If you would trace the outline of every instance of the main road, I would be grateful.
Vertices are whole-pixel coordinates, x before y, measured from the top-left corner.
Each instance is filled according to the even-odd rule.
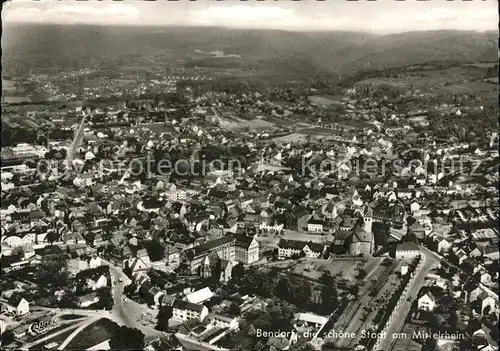
[[[370,287],[354,301],[351,302],[348,307],[336,322],[333,330],[344,333],[326,341],[332,342],[339,348],[350,348],[353,343],[359,338],[361,329],[364,324],[362,318],[365,313],[364,308],[370,306],[373,301],[386,291],[386,286],[389,282],[390,275],[393,274],[398,265],[398,261],[394,261],[391,266],[385,267],[379,266],[377,274],[375,279],[375,283]],[[377,296],[371,296],[370,294],[373,290],[378,292]],[[344,337],[347,335],[354,335],[354,337]]]
[[[395,333],[399,333],[405,323],[406,318],[410,311],[413,301],[417,298],[417,294],[423,285],[428,272],[438,264],[441,261],[434,255],[429,254],[426,250],[421,250],[422,264],[419,270],[415,274],[414,278],[411,282],[410,285],[403,296],[403,301],[397,310],[396,314],[388,324],[387,323],[385,338],[381,338],[378,343],[378,347],[374,350],[382,350],[387,351],[391,349],[395,340],[392,336]]]
[[[140,324],[138,321],[131,318],[127,310],[132,309],[135,304],[129,303],[124,304],[124,298],[123,291],[126,285],[130,284],[130,280],[122,270],[111,263],[101,258],[102,262],[109,267],[112,280],[112,291],[114,303],[111,313],[114,321],[121,325],[123,325],[141,330],[146,336],[155,337],[161,336],[164,333],[153,328]]]

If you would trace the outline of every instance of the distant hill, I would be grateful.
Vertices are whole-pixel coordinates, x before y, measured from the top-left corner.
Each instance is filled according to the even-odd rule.
[[[34,62],[39,66],[56,64],[63,67],[73,67],[77,59],[85,65],[86,58],[105,57],[114,58],[132,55],[153,57],[165,52],[173,53],[178,57],[184,57],[191,66],[199,64],[188,57],[195,50],[209,52],[217,50],[241,56],[239,60],[231,59],[227,61],[230,67],[250,68],[276,74],[283,74],[297,79],[319,75],[343,75],[366,69],[403,66],[437,60],[456,60],[460,62],[470,62],[496,60],[498,52],[496,34],[492,32],[483,33],[456,31],[416,32],[379,36],[365,33],[343,32],[292,32],[273,30],[179,27],[124,27],[37,25],[10,25],[3,27],[2,43],[3,55],[2,60],[7,71],[11,63],[26,60]],[[220,66],[224,59],[201,59],[200,64]]]
[[[494,32],[481,33],[477,32],[453,31],[431,31],[427,32],[413,32],[388,35],[374,38],[356,47],[351,47],[334,54],[337,65],[336,69],[340,71],[355,72],[362,69],[374,69],[405,66],[433,61],[477,62],[498,60],[498,34]]]

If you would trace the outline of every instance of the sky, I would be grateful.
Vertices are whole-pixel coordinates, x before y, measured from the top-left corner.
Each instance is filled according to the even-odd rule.
[[[112,2],[108,0],[83,2],[70,0],[36,2],[29,0],[12,0],[4,4],[2,12],[2,20],[5,26],[14,23],[40,23],[118,25],[139,25],[168,26],[174,25],[195,26],[216,26],[246,28],[262,28],[301,31],[322,31],[327,30],[360,31],[384,34],[416,31],[452,29],[484,31],[489,30],[498,30],[498,4],[496,0],[475,1],[398,1],[390,0],[373,2],[332,0],[321,2],[310,0],[295,2],[253,2],[227,1],[217,2],[208,0],[202,1],[156,2],[128,1]]]

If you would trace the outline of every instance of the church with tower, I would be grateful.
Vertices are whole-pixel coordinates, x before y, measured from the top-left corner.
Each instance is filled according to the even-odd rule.
[[[361,254],[371,256],[375,250],[375,244],[374,235],[372,231],[373,216],[373,212],[371,208],[367,207],[364,212],[362,219],[360,219],[354,228],[353,228],[349,238],[349,254],[357,256]]]

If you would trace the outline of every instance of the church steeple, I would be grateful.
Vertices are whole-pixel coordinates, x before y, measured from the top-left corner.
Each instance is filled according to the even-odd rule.
[[[364,227],[363,227],[366,232],[371,233],[372,231],[373,213],[373,211],[371,207],[367,206],[367,208],[364,213],[363,218]]]

